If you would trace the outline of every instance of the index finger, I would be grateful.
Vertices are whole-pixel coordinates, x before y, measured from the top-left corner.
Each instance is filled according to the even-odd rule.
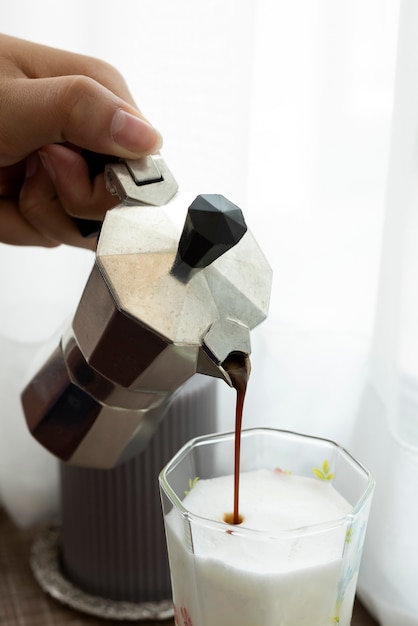
[[[7,98],[2,102],[0,142],[0,166],[8,165],[21,159],[45,145],[66,142],[96,152],[127,158],[137,158],[158,151],[162,142],[160,134],[131,106],[95,80],[85,76],[62,76],[57,78],[49,78],[29,80],[24,78],[16,79],[9,86]]]
[[[0,54],[3,59],[9,59],[9,69],[12,78],[25,77],[33,79],[77,75],[89,76],[137,109],[135,102],[123,77],[113,66],[99,59],[35,43],[5,35],[0,35]]]
[[[0,167],[17,162],[44,145],[67,141],[82,148],[126,158],[137,158],[159,150],[162,142],[160,134],[145,119],[135,105],[123,78],[112,66],[93,58],[63,51],[0,35],[0,54],[2,62],[0,113]]]

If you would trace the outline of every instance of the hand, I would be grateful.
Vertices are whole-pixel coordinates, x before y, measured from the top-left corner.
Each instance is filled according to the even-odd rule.
[[[102,220],[107,209],[117,204],[117,200],[107,192],[102,172],[91,181],[87,164],[81,154],[82,149],[124,158],[136,158],[157,152],[161,146],[161,136],[145,119],[137,108],[122,77],[114,68],[99,60],[31,43],[0,34],[0,243],[53,247],[61,243],[94,249],[97,241],[81,237],[73,217]]]

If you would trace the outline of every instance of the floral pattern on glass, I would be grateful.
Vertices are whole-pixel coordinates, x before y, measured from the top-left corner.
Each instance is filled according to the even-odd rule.
[[[322,464],[321,469],[315,467],[312,471],[313,471],[314,475],[321,480],[325,480],[330,481],[334,478],[334,473],[330,472],[329,462],[326,458]]]
[[[178,626],[193,626],[193,623],[190,617],[186,608],[181,606],[179,610],[175,604],[173,605],[174,611],[174,615],[175,625]]]
[[[190,491],[194,488],[199,480],[199,477],[195,477],[194,479],[189,479],[188,486],[189,484],[189,489],[184,491],[184,495],[188,495]]]

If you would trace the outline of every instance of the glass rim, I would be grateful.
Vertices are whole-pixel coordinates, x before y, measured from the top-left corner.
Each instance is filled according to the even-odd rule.
[[[198,523],[202,526],[213,528],[225,532],[225,527],[231,528],[231,533],[238,535],[249,535],[265,539],[277,539],[282,537],[309,531],[313,534],[323,532],[350,522],[354,520],[372,494],[375,485],[375,481],[370,471],[349,452],[346,448],[332,440],[324,437],[306,434],[284,429],[277,429],[269,427],[256,427],[242,430],[242,439],[257,434],[274,433],[293,436],[330,444],[342,454],[346,455],[363,473],[366,479],[366,485],[361,495],[347,514],[334,520],[285,529],[281,529],[275,532],[248,528],[240,524],[235,525],[196,514],[188,510],[172,488],[167,478],[168,472],[179,464],[191,448],[214,443],[218,441],[234,439],[235,435],[234,431],[215,433],[205,435],[194,438],[185,443],[164,467],[160,472],[158,478],[160,487],[184,519]]]

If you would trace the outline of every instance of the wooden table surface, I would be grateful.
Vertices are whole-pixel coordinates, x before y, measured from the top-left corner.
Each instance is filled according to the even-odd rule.
[[[122,621],[108,620],[88,616],[66,607],[43,592],[33,577],[29,562],[30,548],[39,529],[23,530],[16,528],[5,512],[0,509],[0,626],[121,626]],[[371,618],[360,604],[356,602],[351,626],[377,626],[377,622]],[[173,619],[162,622],[134,622],[140,626],[173,626]]]

